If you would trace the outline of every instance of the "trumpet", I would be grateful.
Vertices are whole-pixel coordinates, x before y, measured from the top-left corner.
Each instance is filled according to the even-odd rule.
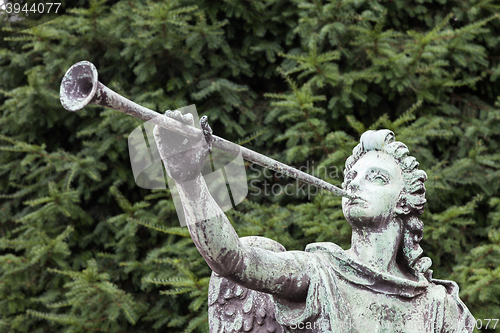
[[[150,121],[156,125],[197,141],[201,140],[204,136],[202,130],[185,124],[135,103],[115,92],[98,81],[98,73],[96,67],[90,61],[82,61],[75,64],[68,69],[62,80],[60,88],[60,102],[66,110],[74,112],[79,111],[89,104],[94,104],[107,107],[135,117],[144,121]],[[328,191],[337,196],[353,198],[349,193],[323,180],[261,154],[212,134],[211,141],[213,146],[224,151],[232,152],[239,151],[244,159],[287,176]]]

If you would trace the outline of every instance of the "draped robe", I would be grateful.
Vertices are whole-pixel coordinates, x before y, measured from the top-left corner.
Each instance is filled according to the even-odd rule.
[[[452,332],[457,333],[472,332],[476,320],[458,296],[458,286],[455,282],[434,279],[428,274],[426,278],[421,272],[418,276],[418,282],[377,271],[350,257],[335,243],[314,243],[307,246],[305,252],[296,251],[297,259],[309,270],[310,282],[306,301],[301,303],[291,302],[274,295],[276,320],[286,327],[287,332],[309,332],[313,333],[336,332],[384,332],[391,333]]]

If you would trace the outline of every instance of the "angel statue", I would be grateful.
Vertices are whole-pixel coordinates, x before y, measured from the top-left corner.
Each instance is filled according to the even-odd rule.
[[[424,211],[426,173],[418,168],[419,164],[404,144],[395,140],[394,133],[388,130],[366,131],[346,162],[343,188],[352,198],[342,198],[342,208],[345,218],[352,228],[351,249],[344,250],[334,243],[325,242],[309,244],[304,251],[288,251],[276,241],[261,237],[239,237],[223,212],[212,197],[200,172],[211,150],[210,139],[211,131],[204,116],[200,122],[205,135],[200,142],[189,143],[189,149],[179,150],[177,141],[186,144],[186,139],[169,140],[177,135],[157,126],[153,132],[168,174],[176,183],[190,234],[197,248],[213,272],[209,288],[209,317],[210,332],[411,332],[472,332],[476,321],[458,295],[458,285],[452,281],[433,279],[430,258],[421,256],[423,251],[419,244],[423,235],[423,223],[418,217]],[[189,115],[167,111],[168,115],[193,127],[193,118]]]

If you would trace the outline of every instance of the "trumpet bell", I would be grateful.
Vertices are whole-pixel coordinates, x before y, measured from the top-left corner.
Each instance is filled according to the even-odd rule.
[[[81,61],[70,67],[64,76],[60,88],[60,101],[64,108],[69,111],[77,111],[83,108],[92,101],[96,93],[98,86],[98,75],[96,67],[90,61]]]

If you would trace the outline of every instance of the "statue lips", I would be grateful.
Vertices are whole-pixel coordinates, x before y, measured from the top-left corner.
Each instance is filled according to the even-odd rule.
[[[355,205],[360,205],[364,206],[364,203],[367,202],[366,200],[356,196],[353,198],[348,200],[347,204],[350,206]]]

